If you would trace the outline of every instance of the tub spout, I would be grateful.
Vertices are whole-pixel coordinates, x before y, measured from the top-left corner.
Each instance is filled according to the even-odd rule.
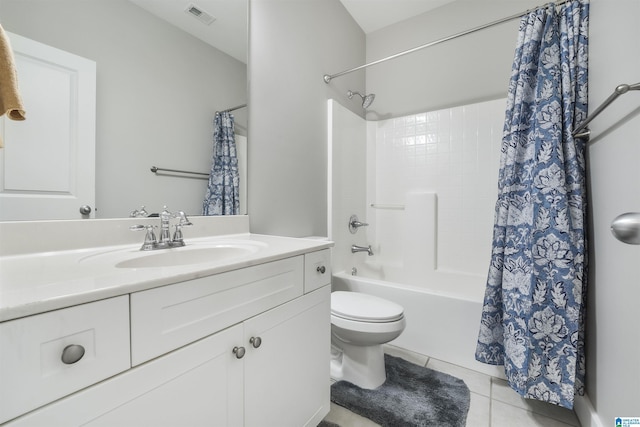
[[[372,250],[370,245],[367,247],[352,245],[351,250],[352,253],[363,252],[367,252],[369,256],[372,256],[373,254]]]

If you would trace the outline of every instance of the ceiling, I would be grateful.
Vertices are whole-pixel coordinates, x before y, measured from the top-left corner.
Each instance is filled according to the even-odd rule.
[[[456,0],[340,0],[341,2],[363,30],[367,34],[387,26],[421,14]]]
[[[244,0],[128,0],[133,3],[196,37],[242,62],[247,63],[247,53],[248,33],[247,28],[248,2]],[[216,19],[210,24],[203,23],[194,13],[187,12],[191,6],[195,6],[199,10],[205,13],[200,16],[210,15]]]
[[[248,41],[247,18],[248,14],[247,1],[243,0],[128,0],[166,21],[176,26],[244,63],[247,63],[247,45]],[[340,0],[345,7],[366,34],[398,22],[429,11],[456,0]],[[199,19],[208,15],[215,17],[214,21],[209,24],[204,23]],[[190,13],[192,6],[204,13],[196,18],[197,11]]]

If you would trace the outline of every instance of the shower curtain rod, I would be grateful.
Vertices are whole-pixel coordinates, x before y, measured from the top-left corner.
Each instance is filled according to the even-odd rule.
[[[338,77],[390,60],[418,51],[422,49],[436,45],[453,39],[479,31],[493,26],[519,18],[532,11],[545,6],[540,6],[537,8],[527,10],[480,26],[451,35],[438,40],[433,41],[401,52],[363,65],[331,75],[325,74],[323,78],[327,84],[334,78]],[[556,8],[572,0],[563,0],[553,4]]]
[[[215,112],[217,113],[230,112],[235,110],[247,107],[247,104],[244,104],[240,105],[227,109],[220,111]]]

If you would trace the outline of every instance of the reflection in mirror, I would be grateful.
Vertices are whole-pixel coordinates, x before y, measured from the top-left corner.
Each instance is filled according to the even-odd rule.
[[[0,23],[6,31],[90,60],[96,63],[95,200],[95,218],[122,218],[144,205],[149,213],[160,212],[165,204],[171,212],[181,210],[190,215],[201,215],[207,184],[207,179],[176,173],[151,173],[153,167],[208,173],[211,167],[213,148],[213,125],[215,113],[247,103],[246,64],[247,30],[247,0],[0,0]],[[246,107],[234,111],[236,134],[247,137]],[[246,138],[237,138],[241,181],[246,169]],[[187,10],[190,4],[216,19],[210,23],[203,22],[201,14]],[[42,212],[38,219],[53,219],[46,204],[35,208]],[[246,213],[246,187],[241,187],[241,213]],[[77,210],[69,219],[80,219]],[[25,105],[28,122],[30,105]],[[33,151],[33,157],[44,155]]]

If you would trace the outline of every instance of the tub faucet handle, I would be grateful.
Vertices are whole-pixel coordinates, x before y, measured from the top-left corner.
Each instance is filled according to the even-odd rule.
[[[359,220],[356,214],[352,215],[351,216],[349,220],[349,231],[352,233],[350,234],[354,234],[358,231],[356,230],[360,227],[367,226],[370,224],[363,222],[359,221]]]

